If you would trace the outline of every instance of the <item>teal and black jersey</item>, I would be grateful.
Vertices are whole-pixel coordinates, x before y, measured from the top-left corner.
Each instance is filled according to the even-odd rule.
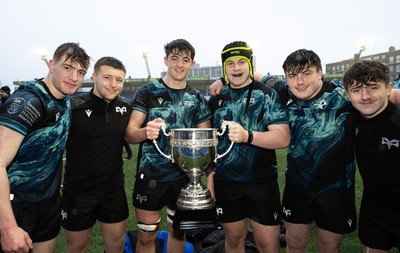
[[[70,127],[70,116],[71,112],[69,96],[60,100],[53,97],[45,85],[41,80],[26,82],[21,88],[14,93],[0,109],[0,124],[17,132],[25,136],[25,137],[14,159],[7,168],[7,172],[9,180],[13,207],[23,207],[42,203],[54,196],[59,191],[62,167],[62,157],[66,143]]]
[[[322,89],[313,99],[306,101],[299,100],[291,94],[287,85],[283,82],[276,83],[273,87],[277,90],[289,113],[289,122],[291,137],[290,145],[287,150],[287,160],[286,183],[293,186],[319,193],[328,193],[334,191],[344,191],[354,187],[355,167],[354,148],[351,133],[353,127],[350,115],[353,109],[349,101],[341,84],[335,80],[330,82],[324,82]],[[266,83],[266,78],[263,78],[262,82]]]
[[[268,125],[275,124],[288,124],[288,115],[279,97],[277,92],[273,89],[257,81],[253,81],[250,85],[240,89],[232,89],[228,86],[224,86],[219,95],[211,96],[209,103],[213,116],[212,125],[221,132],[221,124],[225,121],[233,121],[239,123],[245,130],[259,131],[263,132],[268,130]],[[275,150],[270,150],[258,147],[245,143],[235,143],[229,153],[217,161],[215,165],[215,170],[214,179],[217,180],[248,182],[270,182],[276,180],[277,176],[277,166]],[[227,150],[231,143],[228,137],[228,130],[219,138],[218,147],[218,153],[221,154]]]
[[[146,126],[148,122],[158,118],[163,119],[166,125],[167,134],[171,129],[184,128],[195,128],[197,124],[203,123],[211,118],[211,113],[206,99],[199,91],[192,88],[188,85],[183,89],[178,90],[170,88],[160,79],[140,87],[135,94],[133,102],[133,109],[142,112],[147,115],[146,119],[143,126]],[[185,178],[184,172],[168,159],[161,155],[157,150],[153,142],[149,140],[140,143],[139,149],[136,179],[145,180],[154,180],[158,182],[173,182],[176,180]],[[166,154],[171,154],[170,139],[162,133],[160,133],[157,143],[162,151]]]

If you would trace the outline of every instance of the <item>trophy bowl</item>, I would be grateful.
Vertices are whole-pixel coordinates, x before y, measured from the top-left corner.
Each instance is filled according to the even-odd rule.
[[[210,191],[201,183],[201,178],[205,171],[213,161],[216,155],[216,149],[218,141],[216,129],[210,128],[184,128],[180,129],[172,129],[170,142],[171,148],[171,153],[175,163],[185,172],[189,180],[188,185],[182,189],[177,201],[177,208],[183,210],[188,210],[209,209],[214,208],[214,200],[212,199]]]

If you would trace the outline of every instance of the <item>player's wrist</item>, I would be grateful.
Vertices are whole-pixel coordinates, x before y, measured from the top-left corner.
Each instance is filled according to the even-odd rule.
[[[250,130],[248,130],[248,136],[247,143],[250,144],[252,143],[253,139],[253,132]]]

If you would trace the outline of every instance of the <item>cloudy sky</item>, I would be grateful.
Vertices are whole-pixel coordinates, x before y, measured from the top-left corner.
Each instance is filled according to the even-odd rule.
[[[338,0],[334,1],[320,0],[178,0],[71,0],[67,1],[53,0],[2,0],[0,4],[0,85],[8,85],[17,80],[28,80],[46,75],[47,71],[45,63],[33,52],[38,49],[45,50],[48,59],[52,59],[52,54],[58,45],[65,42],[79,42],[93,59],[92,66],[95,60],[103,56],[114,56],[123,61],[127,68],[127,75],[136,78],[148,76],[142,53],[147,52],[152,77],[158,77],[165,68],[163,61],[163,44],[177,38],[184,38],[191,42],[196,49],[196,62],[203,66],[214,66],[220,63],[220,53],[225,44],[237,40],[245,40],[253,47],[257,62],[256,71],[283,75],[281,65],[288,54],[300,48],[313,49],[321,58],[323,64],[350,58],[359,51],[360,45],[368,45],[364,55],[386,52],[390,46],[400,49],[400,2],[396,0]],[[88,78],[94,69],[90,68]]]

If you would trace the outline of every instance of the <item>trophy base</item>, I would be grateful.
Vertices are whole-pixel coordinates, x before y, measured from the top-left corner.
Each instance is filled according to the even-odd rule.
[[[183,210],[177,209],[174,216],[173,228],[184,230],[206,229],[211,228],[215,228],[219,223],[215,208],[210,209],[190,210]]]

